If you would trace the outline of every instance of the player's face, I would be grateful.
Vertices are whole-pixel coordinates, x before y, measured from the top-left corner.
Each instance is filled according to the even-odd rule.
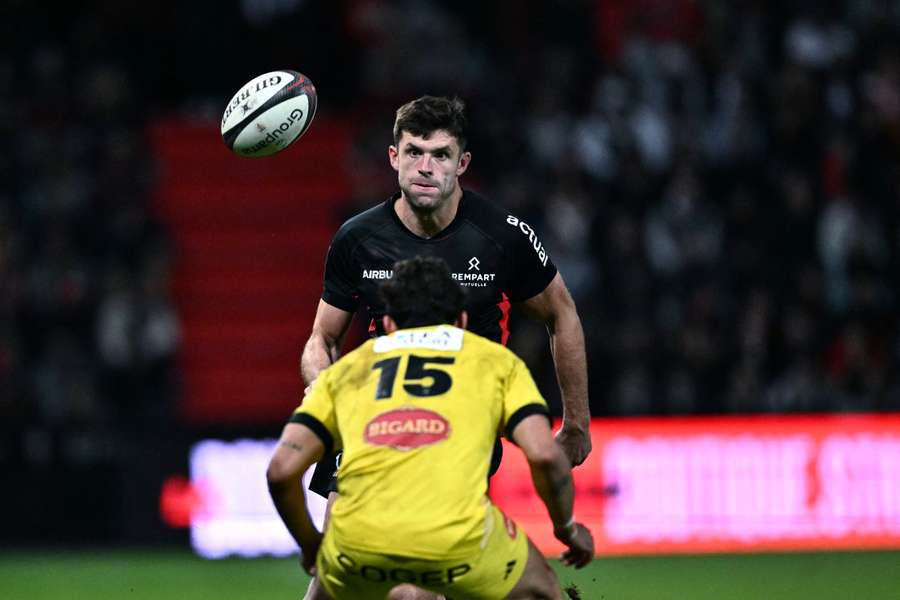
[[[439,208],[459,189],[458,177],[464,173],[471,159],[470,152],[461,152],[457,139],[444,130],[437,130],[424,137],[417,136],[404,131],[398,144],[389,148],[389,158],[392,166],[398,173],[399,186],[405,198],[414,208],[427,210]]]

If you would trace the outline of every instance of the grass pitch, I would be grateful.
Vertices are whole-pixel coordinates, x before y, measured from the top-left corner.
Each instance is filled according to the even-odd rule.
[[[585,600],[900,600],[900,552],[834,553],[630,557],[599,559],[579,572],[554,564],[564,586],[575,585]],[[185,551],[120,551],[13,552],[8,549],[0,554],[0,599],[11,600],[300,600],[308,582],[295,559],[228,559],[208,562]]]

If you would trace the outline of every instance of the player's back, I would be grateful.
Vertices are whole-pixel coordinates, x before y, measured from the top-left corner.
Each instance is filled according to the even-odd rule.
[[[502,426],[526,413],[547,412],[545,404],[521,360],[500,345],[455,327],[441,326],[402,330],[367,342],[323,372],[312,393],[329,395],[335,411],[326,426],[340,432],[334,443],[343,447],[344,453],[338,476],[339,497],[331,513],[331,531],[344,547],[403,556],[442,558],[468,555],[485,535],[487,473],[494,441]]]

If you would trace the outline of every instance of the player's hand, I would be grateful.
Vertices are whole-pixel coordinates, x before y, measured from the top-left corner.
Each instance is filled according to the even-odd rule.
[[[592,445],[589,427],[581,427],[569,424],[564,422],[563,425],[556,434],[555,438],[562,448],[564,452],[573,466],[581,465],[587,457],[592,449]]]
[[[554,536],[569,548],[561,556],[562,562],[568,566],[573,566],[577,569],[583,568],[594,558],[594,543],[592,535],[589,529],[580,523],[575,523],[571,530],[554,531]]]
[[[316,536],[305,542],[301,546],[301,554],[300,559],[301,565],[305,572],[312,576],[316,576],[316,560],[322,538],[322,534],[318,532]]]

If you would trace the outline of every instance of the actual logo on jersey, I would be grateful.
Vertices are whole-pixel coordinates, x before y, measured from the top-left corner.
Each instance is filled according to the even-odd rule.
[[[469,260],[469,263],[468,270],[480,270],[479,266],[480,262],[478,258],[474,256]]]
[[[449,437],[450,429],[449,422],[441,415],[435,412],[419,408],[409,407],[388,411],[375,417],[365,426],[364,439],[370,444],[389,447],[402,451],[407,451],[441,442]]]
[[[537,254],[542,264],[546,267],[549,256],[546,250],[538,239],[536,234],[532,228],[525,222],[510,214],[507,218],[508,224],[518,228],[521,232],[527,236],[534,250]]]

